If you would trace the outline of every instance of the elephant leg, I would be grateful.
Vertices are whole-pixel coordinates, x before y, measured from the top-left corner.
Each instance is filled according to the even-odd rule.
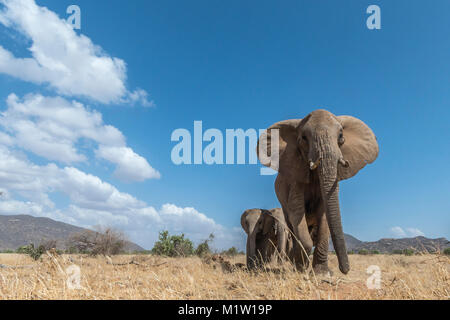
[[[298,269],[305,270],[309,264],[309,256],[312,250],[313,244],[311,237],[310,237],[306,219],[305,212],[304,190],[296,184],[294,184],[289,193],[288,204],[288,218],[293,230],[294,236],[294,250],[295,262]]]
[[[265,262],[267,263],[271,263],[275,262],[276,256],[277,258],[276,251],[277,253],[276,247],[276,243],[275,243],[270,239],[268,242],[268,246],[266,250]]]
[[[272,245],[269,239],[265,238],[266,239],[262,240],[260,248],[259,261],[259,266],[261,267],[265,265],[268,261],[270,256],[270,246]]]
[[[331,273],[328,267],[328,262],[329,242],[330,234],[329,227],[327,222],[326,215],[324,210],[318,211],[317,223],[318,223],[316,236],[314,240],[315,248],[313,258],[313,269],[316,274],[324,274]]]
[[[304,270],[308,264],[308,257],[312,249],[313,245],[309,232],[305,216],[305,209],[304,186],[300,186],[295,183],[290,184],[280,175],[278,175],[275,184],[276,195],[282,206],[286,222],[292,234],[292,250],[289,256],[299,270]]]
[[[268,258],[269,262],[273,263],[277,261],[278,259],[279,254],[278,249],[278,244],[276,240],[272,240],[274,241],[271,241],[270,246],[271,246],[269,251],[269,256]]]
[[[265,259],[266,253],[265,249],[266,245],[266,241],[264,240],[261,240],[257,241],[257,247],[256,245],[257,250],[256,251],[255,264],[257,268],[261,268],[263,266]]]
[[[294,248],[294,258],[296,266],[300,270],[304,270],[308,267],[309,263],[309,256],[312,250],[313,244],[311,239],[309,235],[307,225],[304,217],[300,217],[296,215],[291,215],[290,220],[293,226],[294,236],[293,242]]]

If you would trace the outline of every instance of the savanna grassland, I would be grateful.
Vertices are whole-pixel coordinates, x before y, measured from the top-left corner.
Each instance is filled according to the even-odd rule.
[[[338,271],[336,256],[330,254],[330,266],[334,276],[316,276],[311,273],[296,273],[288,263],[282,266],[269,266],[258,272],[248,272],[243,265],[245,256],[208,258],[202,259],[197,257],[181,258],[166,258],[148,255],[126,255],[110,257],[92,257],[81,255],[58,255],[54,253],[46,253],[37,261],[32,260],[29,256],[16,254],[0,254],[0,299],[207,299],[218,299],[222,300],[235,299],[450,299],[450,260],[448,256],[440,255],[349,255],[352,268],[349,274],[344,276]],[[370,265],[378,265],[381,271],[381,289],[369,290],[366,285],[367,278],[371,276],[365,272]],[[80,271],[79,289],[70,289],[77,286],[77,273],[73,266],[78,266]]]

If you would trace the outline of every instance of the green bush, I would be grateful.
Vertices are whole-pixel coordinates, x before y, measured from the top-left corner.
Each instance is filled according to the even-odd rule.
[[[353,250],[351,250],[346,253],[349,255],[355,254]]]
[[[395,250],[393,250],[392,253],[395,254],[403,254],[403,250],[397,249]]]
[[[36,248],[35,248],[34,244],[31,244],[27,246],[23,246],[17,249],[17,253],[21,254],[25,254],[28,255],[35,260],[38,260],[41,256],[41,255],[45,253],[45,247],[42,245],[41,245]]]
[[[232,247],[228,249],[221,252],[223,253],[220,254],[230,256],[242,255],[245,253],[241,251],[240,251],[236,248],[234,247]]]
[[[358,254],[361,255],[368,255],[369,254],[368,250],[364,249],[362,249],[358,251]]]
[[[152,250],[153,254],[171,257],[185,256],[189,256],[194,254],[193,243],[182,234],[181,236],[170,236],[168,231],[162,231],[159,235],[159,240],[155,244]]]
[[[444,249],[443,253],[446,255],[450,255],[450,247],[445,249]]]
[[[403,252],[403,254],[407,256],[411,256],[414,255],[415,251],[411,249],[404,249]]]
[[[134,251],[130,254],[135,255],[151,255],[152,253],[152,251],[150,250],[142,250],[138,251]]]
[[[204,241],[198,245],[195,251],[195,254],[200,257],[203,257],[211,254],[211,250],[209,244],[210,243],[214,240],[214,234],[210,234],[207,240]]]
[[[16,251],[16,253],[21,254],[26,254],[33,258],[34,260],[38,260],[41,256],[43,254],[47,251],[52,249],[56,249],[57,245],[55,240],[43,240],[39,246],[35,247],[34,243],[27,246],[25,246],[19,247]]]
[[[377,250],[373,250],[372,249],[371,254],[377,255],[375,254],[379,254],[381,253]]]

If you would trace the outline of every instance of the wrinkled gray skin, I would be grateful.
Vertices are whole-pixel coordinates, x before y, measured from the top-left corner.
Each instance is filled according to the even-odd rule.
[[[288,120],[277,123],[271,126],[258,142],[258,156],[262,164],[278,171],[278,175],[275,183],[275,190],[284,212],[287,224],[303,247],[294,240],[294,255],[297,268],[303,269],[309,264],[307,259],[314,245],[313,267],[316,273],[328,273],[328,248],[330,233],[338,259],[340,271],[346,275],[350,270],[341,219],[339,200],[339,181],[351,178],[367,164],[375,161],[378,155],[379,149],[376,138],[371,129],[359,119],[348,116],[336,116],[325,110],[316,110],[303,119]],[[278,129],[279,137],[278,144],[279,160],[271,159],[272,137],[272,129]]]
[[[251,269],[261,266],[263,262],[266,263],[272,261],[278,257],[284,257],[288,254],[285,250],[293,248],[291,236],[289,238],[289,232],[286,225],[284,215],[281,208],[271,210],[257,209],[251,209],[244,212],[241,218],[241,224],[244,230],[248,234],[246,251],[247,257],[247,267]]]

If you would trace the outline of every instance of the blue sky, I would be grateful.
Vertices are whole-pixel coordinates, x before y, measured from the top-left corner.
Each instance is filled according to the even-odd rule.
[[[450,10],[449,1],[35,1],[62,18],[67,18],[66,7],[76,3],[81,9],[81,31],[61,33],[59,28],[47,26],[51,20],[40,7],[35,20],[33,11],[10,8],[11,1],[0,0],[0,46],[12,55],[9,58],[0,52],[0,148],[11,167],[0,165],[0,189],[5,193],[0,201],[0,214],[29,213],[37,216],[46,216],[84,226],[108,223],[126,231],[131,239],[150,249],[158,231],[164,228],[185,233],[197,241],[207,238],[210,231],[217,234],[216,247],[244,246],[239,217],[246,208],[271,208],[279,206],[273,187],[275,176],[259,176],[260,165],[206,166],[175,166],[169,157],[176,143],[169,141],[174,129],[183,128],[193,131],[193,121],[202,120],[204,129],[263,129],[280,120],[300,118],[319,107],[338,115],[352,115],[365,121],[377,135],[381,153],[373,165],[368,166],[350,181],[341,182],[341,207],[345,232],[364,240],[423,234],[428,237],[450,237],[450,163],[448,120],[450,115],[450,21],[445,13]],[[375,3],[381,7],[382,30],[368,30],[366,8]],[[74,111],[79,124],[70,128],[71,137],[59,130],[71,119],[54,118],[56,110]],[[81,37],[86,37],[103,51],[93,50]],[[35,6],[32,0],[17,1],[29,9]],[[80,119],[96,119],[87,130]],[[84,78],[94,60],[93,78]],[[79,45],[66,57],[67,44]],[[34,123],[33,130],[15,123]],[[44,142],[55,143],[55,155]],[[12,168],[24,168],[10,177]],[[36,184],[36,189],[24,188]]]

